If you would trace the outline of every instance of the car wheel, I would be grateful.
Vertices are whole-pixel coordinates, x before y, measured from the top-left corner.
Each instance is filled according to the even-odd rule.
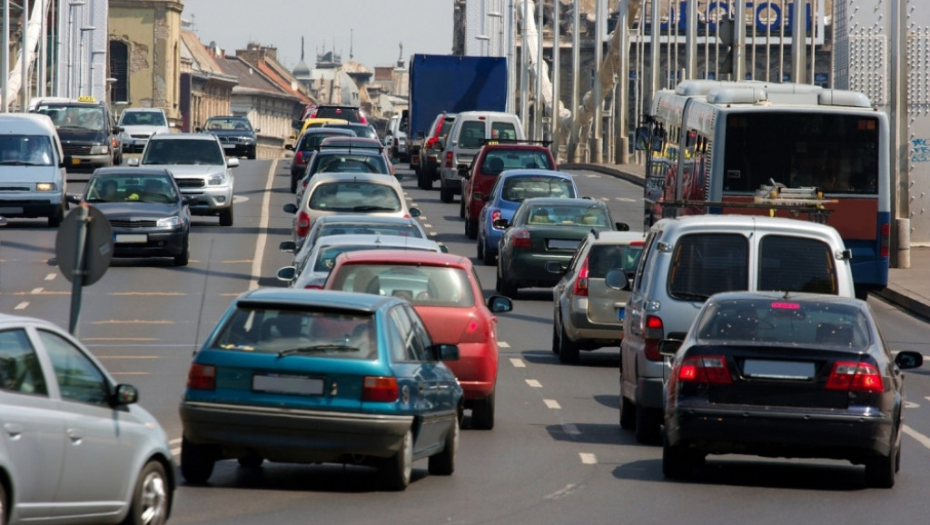
[[[256,159],[256,150],[257,149],[253,148],[252,149],[248,151],[246,156],[248,160],[249,159],[252,160]]]
[[[255,469],[260,468],[264,461],[264,458],[256,455],[251,455],[238,458],[238,464],[244,468],[251,469]]]
[[[503,271],[499,266],[498,275],[498,284],[497,288],[500,293],[512,299],[516,298],[518,288],[516,284],[508,280],[504,274],[503,276]]]
[[[476,243],[477,257],[478,259],[484,261],[485,251],[483,243],[483,242],[479,235]]]
[[[290,191],[292,194],[296,194],[297,190],[298,179],[296,179],[293,175],[291,178],[290,187]]]
[[[465,234],[468,239],[474,239],[477,237],[472,234],[471,228],[470,230],[471,225],[471,221],[466,218],[463,222],[464,222],[464,226]]]
[[[569,338],[563,324],[560,323],[559,359],[563,364],[576,364],[579,360],[579,348],[577,344]]]
[[[412,430],[408,429],[405,435],[400,449],[393,457],[386,459],[380,469],[381,481],[381,485],[385,490],[396,491],[403,491],[408,487],[412,473],[413,453],[413,437]]]
[[[899,472],[900,470],[901,454],[901,449],[899,445],[895,457],[895,473]]]
[[[678,446],[670,446],[668,442],[667,435],[663,439],[662,469],[664,477],[672,479],[685,479],[691,476],[695,462],[693,453],[684,447]]]
[[[879,456],[868,458],[865,462],[865,475],[867,486],[875,488],[892,488],[895,483],[895,472],[896,458],[898,451],[893,449],[888,456]]]
[[[558,324],[556,316],[554,314],[553,324],[551,349],[554,354],[558,355],[560,351],[560,334],[558,328]]]
[[[489,430],[493,429],[495,421],[495,405],[496,391],[492,391],[492,393],[485,399],[475,404],[472,410],[471,422],[473,428],[481,430]]]
[[[417,178],[417,184],[420,189],[426,189],[426,176],[423,170],[418,169],[416,172]]]
[[[492,250],[488,248],[485,241],[484,246],[482,261],[485,266],[494,266],[496,261],[496,256]]]
[[[477,237],[478,221],[473,219],[466,219],[466,229],[467,235],[469,239],[476,239]]]
[[[662,409],[654,408],[647,408],[636,405],[635,410],[635,436],[638,443],[645,444],[659,444],[661,441],[661,432]]]
[[[467,220],[466,217],[465,212],[464,191],[460,200],[460,204],[459,217]]]
[[[433,184],[434,179],[432,174],[427,170],[420,170],[424,172],[424,184],[422,189],[427,190],[432,190]]]
[[[181,254],[174,256],[174,266],[187,266],[189,262],[190,256],[189,235],[184,238]]]
[[[620,396],[619,419],[619,424],[622,430],[631,430],[635,428],[636,419],[636,414],[635,405],[623,396]]]
[[[233,206],[231,205],[225,209],[220,212],[219,220],[220,226],[232,226],[234,222],[234,215]]]
[[[171,495],[168,480],[164,466],[156,461],[150,461],[143,468],[136,483],[133,493],[130,509],[122,525],[159,525],[167,522]]]
[[[444,203],[451,203],[454,198],[454,193],[451,188],[447,188],[441,184],[440,189],[440,200]]]
[[[196,484],[205,484],[209,479],[212,474],[215,463],[215,459],[212,448],[208,446],[193,444],[183,437],[181,451],[181,472],[184,477],[189,483]]]
[[[62,221],[65,214],[65,210],[66,204],[63,202],[53,215],[48,217],[48,227],[58,228]]]
[[[458,418],[455,417],[448,433],[447,434],[443,451],[438,454],[429,457],[428,462],[428,470],[431,475],[440,475],[447,476],[452,474],[455,469],[455,463],[459,440],[460,427]]]

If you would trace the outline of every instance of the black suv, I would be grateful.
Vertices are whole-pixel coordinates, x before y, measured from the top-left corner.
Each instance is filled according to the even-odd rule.
[[[118,137],[121,130],[116,124],[108,106],[95,101],[89,97],[83,97],[75,101],[60,100],[39,100],[30,108],[31,112],[44,114],[50,117],[55,126],[62,145],[65,165],[69,171],[92,171],[99,167],[107,167],[120,164],[122,159],[120,141]]]
[[[197,128],[198,132],[210,133],[218,137],[227,156],[233,156],[237,157],[244,156],[249,159],[255,159],[257,139],[256,133],[262,131],[258,128],[253,129],[248,119],[240,116],[215,116],[209,118],[203,128]]]

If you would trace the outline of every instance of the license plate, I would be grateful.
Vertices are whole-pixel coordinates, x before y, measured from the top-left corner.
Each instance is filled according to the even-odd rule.
[[[618,308],[617,311],[618,319],[619,321],[623,321],[625,317],[625,308]]]
[[[321,395],[323,392],[324,384],[322,379],[309,377],[297,376],[267,375],[254,375],[252,383],[252,389],[256,391],[272,393],[279,393],[305,395]]]
[[[553,249],[559,249],[576,250],[580,242],[581,241],[575,240],[551,239],[548,242],[548,248]]]
[[[744,363],[743,370],[744,375],[748,377],[760,378],[783,379],[794,379],[809,380],[814,378],[815,374],[815,364],[811,362],[780,361],[747,359]]]
[[[82,161],[78,158],[72,158],[71,161],[72,165],[79,165],[81,162]]]
[[[235,144],[223,144],[222,147],[226,149],[231,149],[235,148]]]
[[[148,239],[146,234],[116,234],[114,237],[114,243],[146,243]]]
[[[21,207],[0,207],[0,214],[19,214],[23,213],[23,208]]]

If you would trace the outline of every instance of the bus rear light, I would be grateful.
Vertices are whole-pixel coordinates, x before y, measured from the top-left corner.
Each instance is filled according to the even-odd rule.
[[[880,251],[879,256],[885,258],[890,257],[890,240],[891,228],[890,223],[883,223],[880,228]]]

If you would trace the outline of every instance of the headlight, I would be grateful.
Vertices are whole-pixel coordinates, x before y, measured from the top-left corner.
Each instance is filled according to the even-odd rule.
[[[169,218],[160,219],[156,222],[157,227],[180,227],[182,223],[180,216],[169,217]]]
[[[90,148],[90,155],[99,155],[106,154],[110,151],[108,145],[105,144],[101,145],[95,145]]]
[[[54,183],[38,183],[36,186],[36,190],[42,192],[49,192],[57,190],[57,185]]]
[[[246,144],[251,144],[255,142],[255,139],[251,137],[246,136],[244,137],[240,137],[240,142]]]
[[[224,174],[220,173],[221,174],[215,174],[211,176],[208,180],[208,185],[222,185],[226,182],[226,178]]]

